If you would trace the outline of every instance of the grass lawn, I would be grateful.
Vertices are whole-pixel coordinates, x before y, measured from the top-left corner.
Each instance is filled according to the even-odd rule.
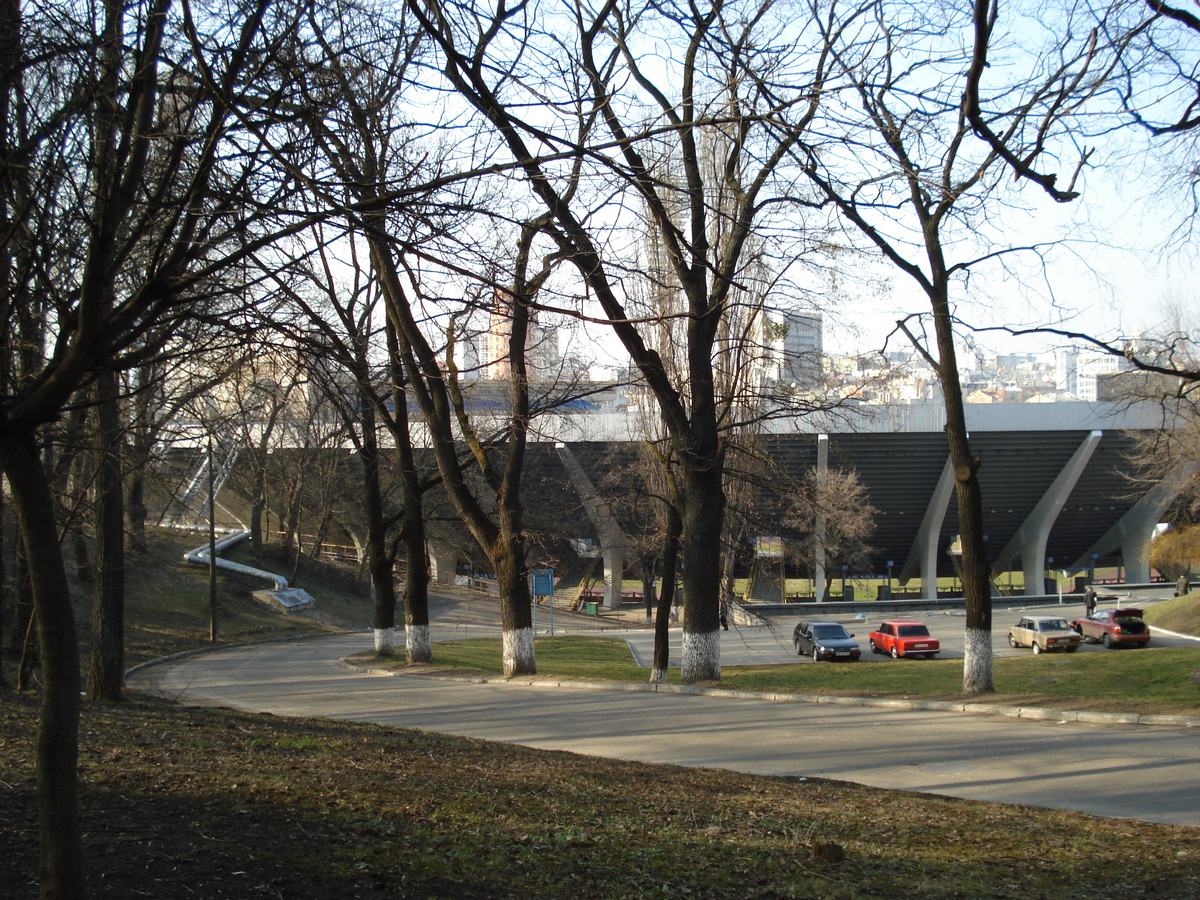
[[[977,702],[1054,706],[1062,708],[1200,715],[1200,685],[1190,679],[1200,668],[1200,647],[999,658],[995,660],[996,694],[980,698]],[[915,660],[907,663],[743,666],[723,666],[720,687],[749,691],[961,699],[962,662],[958,660]],[[647,681],[649,671],[634,664],[624,640],[614,637],[592,636],[537,637],[535,647],[538,673],[545,676],[634,682]],[[435,666],[415,667],[407,671],[500,675],[500,640],[483,638],[435,645]],[[403,662],[365,658],[376,665],[405,671]],[[667,680],[678,683],[679,669],[671,669]]]

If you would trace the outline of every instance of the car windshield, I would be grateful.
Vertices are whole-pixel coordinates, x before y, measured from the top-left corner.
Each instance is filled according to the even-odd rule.
[[[826,640],[837,639],[846,639],[850,636],[841,625],[834,624],[814,625],[812,631],[815,638]]]
[[[1045,631],[1066,630],[1068,627],[1065,620],[1059,619],[1042,620],[1038,624],[1038,630]]]
[[[922,625],[905,625],[898,628],[898,636],[920,637],[929,636],[929,632],[926,626]]]

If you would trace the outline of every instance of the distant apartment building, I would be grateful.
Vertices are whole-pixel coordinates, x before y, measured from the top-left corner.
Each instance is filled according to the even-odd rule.
[[[511,354],[512,310],[513,294],[499,287],[494,293],[493,304],[489,314],[488,329],[482,334],[479,347],[467,351],[482,379],[504,381],[512,378]],[[531,382],[553,380],[558,377],[561,362],[558,350],[558,334],[556,328],[541,325],[538,321],[536,311],[531,311],[525,342],[527,376]]]
[[[1055,388],[1059,393],[1077,397],[1079,392],[1078,351],[1073,348],[1061,348],[1055,351]]]
[[[765,384],[783,384],[803,387],[816,384],[820,380],[822,372],[823,344],[822,318],[818,313],[793,310],[772,309],[762,311],[760,330],[761,357],[758,364],[761,373],[759,381]]]
[[[1107,398],[1104,385],[1106,381],[1111,383],[1114,376],[1132,369],[1132,365],[1125,357],[1098,353],[1080,354],[1078,366],[1078,385],[1077,396],[1082,400],[1092,402]]]

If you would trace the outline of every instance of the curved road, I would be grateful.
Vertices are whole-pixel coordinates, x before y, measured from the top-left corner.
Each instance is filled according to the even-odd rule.
[[[130,679],[130,688],[155,692],[188,704],[220,706],[285,715],[341,718],[622,759],[722,768],[768,775],[812,776],[976,799],[1048,806],[1170,824],[1200,826],[1200,733],[1195,729],[1154,726],[1096,725],[929,712],[897,711],[660,693],[535,686],[514,683],[473,684],[413,676],[391,677],[358,673],[339,667],[337,659],[371,647],[368,633],[230,649],[139,670]]]

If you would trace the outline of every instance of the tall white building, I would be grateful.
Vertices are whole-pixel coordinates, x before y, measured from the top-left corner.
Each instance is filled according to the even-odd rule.
[[[1055,387],[1058,392],[1075,396],[1079,395],[1078,351],[1073,348],[1061,348],[1055,351]]]
[[[791,384],[802,388],[808,385],[815,385],[822,373],[823,342],[822,319],[818,313],[793,310],[772,309],[763,311],[761,331],[762,358],[760,364],[762,382],[769,384]]]
[[[510,350],[510,341],[512,330],[511,306],[513,297],[511,293],[502,289],[496,289],[487,331],[482,336],[482,345],[479,361],[481,377],[491,380],[509,380],[512,374]],[[535,311],[531,311],[525,343],[527,374],[530,381],[543,381],[557,378],[560,366],[557,329],[553,327],[544,327],[538,323]]]
[[[1078,398],[1085,401],[1095,402],[1100,399],[1099,386],[1104,377],[1120,372],[1129,370],[1133,367],[1125,357],[1110,354],[1088,353],[1081,355],[1078,365]]]

